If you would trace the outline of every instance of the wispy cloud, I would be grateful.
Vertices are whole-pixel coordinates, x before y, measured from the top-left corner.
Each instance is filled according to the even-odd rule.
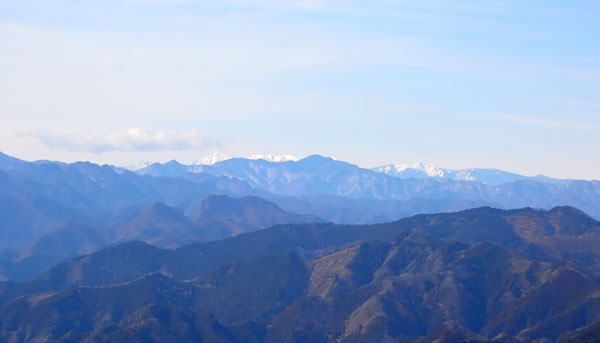
[[[220,149],[224,146],[221,140],[206,135],[197,129],[185,131],[163,130],[150,130],[137,127],[133,127],[123,130],[88,131],[79,133],[63,133],[46,130],[34,130],[17,134],[23,138],[33,138],[50,148],[78,152],[104,153],[109,152],[140,152],[193,150]]]

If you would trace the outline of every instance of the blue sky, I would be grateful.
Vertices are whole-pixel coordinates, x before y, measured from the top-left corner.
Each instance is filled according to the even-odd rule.
[[[495,167],[522,173],[600,180],[600,11],[599,1],[474,1],[234,0],[108,0],[102,1],[32,0],[0,2],[0,151],[27,159],[89,160],[102,163],[130,164],[140,160],[179,160],[189,163],[217,150],[236,157],[259,153],[305,155],[318,152],[369,167],[384,164],[423,161],[449,168]]]

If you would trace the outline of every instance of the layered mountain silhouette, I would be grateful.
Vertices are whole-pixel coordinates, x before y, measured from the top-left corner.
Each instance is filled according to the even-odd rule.
[[[0,153],[0,281],[0,324],[0,342],[21,342],[359,342],[595,342],[600,331],[600,182],[528,177],[496,170],[433,171],[426,168],[370,170],[315,154],[300,160],[229,159],[209,165],[151,164],[134,172],[109,165],[44,161],[27,162]]]
[[[570,205],[582,208],[596,216],[597,208],[585,205],[588,200],[598,201],[599,181],[563,180],[541,176],[529,177],[494,169],[471,169],[456,171],[437,168],[437,172],[411,175],[395,172],[389,167],[365,169],[349,163],[318,155],[313,155],[297,161],[274,162],[257,159],[232,158],[209,165],[197,165],[187,166],[179,164],[179,174],[172,172],[172,162],[165,164],[155,164],[135,172],[146,175],[167,176],[198,174],[207,174],[245,181],[253,188],[263,190],[276,195],[298,198],[309,197],[313,202],[324,195],[329,196],[329,202],[334,196],[352,200],[362,199],[379,200],[404,204],[414,199],[445,200],[450,206],[452,201],[475,201],[482,205],[493,205],[509,208],[530,206],[547,208],[558,205]],[[402,212],[402,216],[414,214]]]
[[[65,262],[30,280],[0,282],[0,340],[15,342],[106,342],[125,339],[138,341],[293,342],[575,342],[579,339],[592,339],[600,322],[600,286],[596,261],[599,257],[595,240],[600,231],[600,223],[579,210],[569,207],[557,207],[547,211],[530,209],[502,210],[485,207],[461,212],[414,216],[391,223],[371,225],[299,224],[279,225],[218,241],[192,244],[174,250],[157,248],[142,242],[125,243]]]
[[[318,155],[314,155],[297,161],[275,162],[237,158],[223,161],[210,165],[185,166],[174,161],[164,164],[154,164],[134,172],[118,167],[82,162],[68,164],[48,161],[26,162],[3,154],[0,159],[0,206],[6,219],[3,224],[1,250],[23,245],[69,221],[82,222],[89,225],[112,225],[129,217],[138,211],[156,202],[161,202],[181,209],[186,213],[199,208],[204,197],[213,194],[241,197],[251,195],[271,201],[287,211],[313,214],[325,220],[340,223],[369,223],[389,221],[419,213],[433,213],[459,210],[481,206],[490,206],[500,208],[519,208],[523,207],[550,208],[561,205],[568,205],[580,208],[596,218],[600,218],[600,181],[558,180],[546,178],[513,178],[497,185],[441,177],[401,178]]]
[[[297,214],[284,211],[276,205],[263,199],[252,196],[247,196],[240,198],[233,198],[221,195],[210,195],[203,200],[197,208],[191,208],[186,216],[181,210],[169,206],[161,202],[156,202],[110,229],[112,242],[121,242],[135,240],[143,241],[161,247],[173,248],[194,242],[207,241],[225,238],[279,224],[313,222],[322,222],[323,220],[315,216]]]
[[[101,248],[128,241],[143,241],[156,246],[166,248],[175,248],[194,242],[203,242],[225,238],[278,224],[316,222],[323,222],[320,218],[308,215],[301,215],[285,211],[274,204],[257,197],[249,196],[238,198],[232,198],[225,196],[210,195],[201,202],[199,208],[191,210],[189,218],[182,210],[167,205],[161,202],[156,202],[118,223],[110,226],[92,226],[69,222],[41,236],[19,250],[12,251],[13,256],[6,256],[0,274],[6,279],[24,279],[34,275],[51,266],[68,258],[90,253]]]
[[[493,186],[497,186],[506,183],[522,180],[530,180],[553,183],[561,183],[571,181],[552,178],[542,175],[531,177],[492,168],[475,168],[456,170],[441,168],[423,163],[418,163],[411,165],[404,164],[400,165],[389,164],[373,168],[376,171],[404,179],[409,178],[429,178],[429,177],[468,181],[473,181]]]

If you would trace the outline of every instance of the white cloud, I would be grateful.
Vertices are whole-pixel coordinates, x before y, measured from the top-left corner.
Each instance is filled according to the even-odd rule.
[[[20,138],[34,138],[46,146],[53,149],[60,149],[75,152],[103,153],[108,152],[141,152],[164,151],[201,150],[212,148],[222,148],[223,144],[218,139],[205,135],[197,129],[185,131],[163,130],[149,130],[138,127],[134,127],[123,130],[114,130],[90,131],[74,134],[69,134],[46,130],[35,130],[19,133]]]

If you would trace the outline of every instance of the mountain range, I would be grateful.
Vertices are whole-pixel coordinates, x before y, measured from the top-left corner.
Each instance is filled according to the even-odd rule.
[[[600,181],[570,180],[556,180],[539,177],[520,179],[497,185],[438,177],[401,178],[326,157],[315,155],[296,161],[272,162],[262,159],[229,159],[209,165],[186,166],[174,161],[163,164],[152,164],[134,172],[118,167],[85,162],[67,163],[47,161],[28,162],[2,154],[0,158],[0,214],[4,219],[0,224],[0,256],[11,257],[10,250],[29,244],[34,240],[70,222],[96,226],[114,225],[156,202],[180,209],[187,215],[198,209],[206,196],[215,194],[233,197],[256,196],[271,202],[288,212],[310,214],[331,222],[360,224],[391,221],[418,213],[431,213],[455,211],[481,206],[491,206],[505,209],[526,207],[549,208],[566,205],[580,208],[594,217],[600,218]]]
[[[530,180],[553,183],[558,183],[572,181],[552,178],[543,175],[531,176],[526,176],[497,169],[483,168],[475,168],[455,170],[442,168],[421,162],[412,165],[404,164],[390,164],[372,168],[373,170],[400,178],[426,178],[431,177],[467,181],[472,181],[492,186],[497,186],[506,183],[522,180]]]
[[[372,169],[365,169],[349,163],[318,155],[313,155],[303,159],[274,162],[263,159],[232,158],[206,165],[184,165],[174,161],[163,164],[155,163],[135,172],[142,175],[169,177],[204,174],[244,181],[250,187],[262,191],[260,195],[288,209],[298,212],[312,213],[328,220],[345,223],[365,223],[391,220],[417,213],[452,211],[473,207],[489,205],[501,208],[535,207],[544,208],[560,205],[569,205],[581,208],[596,217],[600,217],[600,181],[570,180],[556,179],[544,176],[529,177],[495,169],[476,169],[454,170],[437,168],[421,164],[409,168],[391,165]],[[374,203],[377,209],[369,209]]]
[[[407,164],[389,164],[369,169],[371,170],[404,179],[415,178],[419,179],[426,178],[435,178],[464,181],[472,181],[493,186],[520,180],[535,180],[545,182],[566,182],[570,181],[540,175],[534,176],[526,176],[497,169],[483,168],[474,168],[457,170],[441,168],[427,163],[420,162],[411,165]],[[261,154],[253,155],[247,158],[234,158],[218,153],[214,153],[189,165],[182,164],[174,160],[166,163],[154,163],[146,161],[124,168],[142,174],[148,174],[158,176],[172,176],[178,173],[196,173],[208,170],[221,169],[209,167],[234,159],[254,161],[262,161],[274,163],[287,162],[297,162],[301,160],[291,155],[275,155]],[[306,158],[316,156],[325,157],[319,155],[313,155]],[[334,158],[326,157],[333,160]]]
[[[92,252],[101,248],[129,241],[143,241],[164,248],[175,248],[194,242],[205,242],[234,236],[278,224],[322,222],[320,218],[309,215],[301,215],[284,211],[274,204],[257,197],[247,196],[240,198],[232,198],[220,195],[209,195],[197,207],[191,210],[188,216],[180,209],[169,206],[161,202],[156,202],[125,219],[112,225],[103,225],[97,226],[72,222],[68,222],[35,239],[30,243],[21,247],[16,247],[4,254],[11,253],[0,261],[0,278],[16,280],[30,277],[53,265],[70,258]]]
[[[0,343],[59,342],[305,342],[342,343],[365,342],[410,342],[597,343],[600,324],[600,182],[523,176],[491,169],[449,171],[424,165],[383,167],[372,170],[316,154],[303,159],[272,156],[225,159],[213,155],[210,164],[150,163],[133,170],[84,162],[26,161],[0,154],[0,280]]]
[[[140,242],[128,242],[62,263],[29,280],[0,282],[0,340],[10,342],[174,342],[497,342],[597,342],[595,333],[600,325],[600,276],[597,263],[600,257],[595,241],[600,234],[600,222],[573,207],[557,207],[547,211],[534,209],[502,210],[484,207],[453,213],[412,216],[392,223],[371,225],[301,224],[279,225],[217,241],[191,244],[175,249],[163,249]]]

